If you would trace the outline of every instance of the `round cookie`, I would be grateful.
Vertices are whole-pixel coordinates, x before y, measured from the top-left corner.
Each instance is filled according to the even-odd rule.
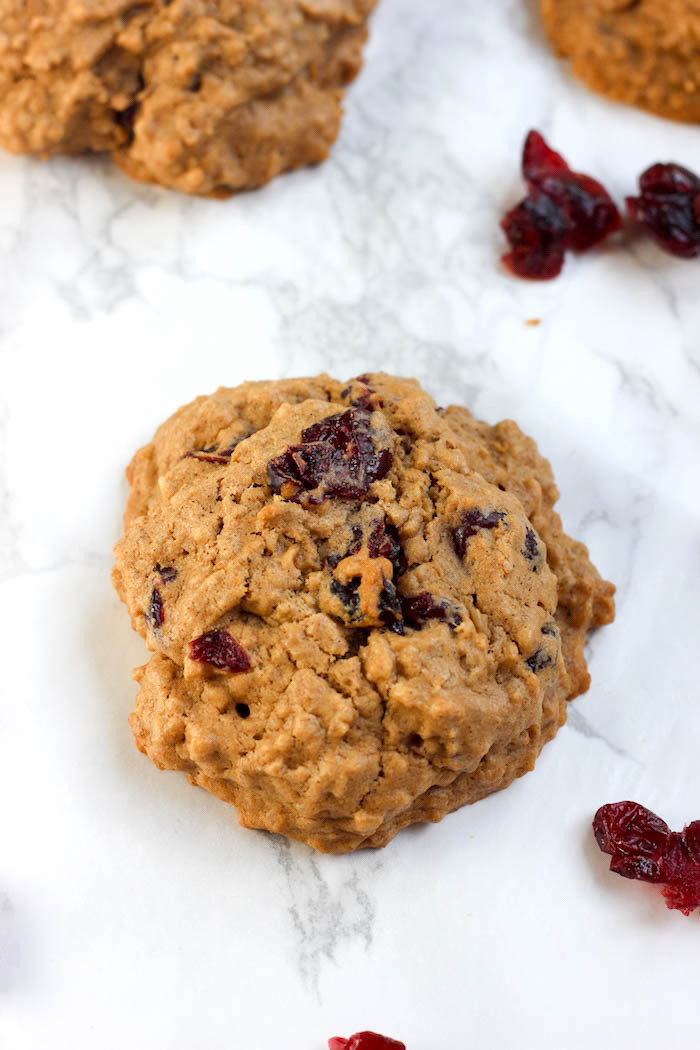
[[[540,0],[545,27],[553,46],[558,54],[571,60],[573,72],[590,87],[619,101],[634,104],[659,115],[681,121],[700,122],[700,4],[695,0],[590,0]]]
[[[46,155],[57,152],[112,151],[114,160],[132,177],[195,194],[226,196],[234,191],[263,185],[280,172],[324,160],[339,130],[343,89],[359,71],[367,19],[377,0],[146,0],[137,4],[124,0],[34,0],[30,5],[16,0],[0,0],[0,144],[12,152]]]
[[[566,538],[552,506],[557,495],[548,464],[512,422],[489,428],[458,407],[440,411],[415,382],[377,374],[342,385],[329,378],[245,384],[195,401],[169,419],[128,468],[132,492],[116,554],[115,585],[155,657],[136,673],[141,686],[131,721],[137,744],[160,767],[186,770],[191,780],[236,806],[241,824],[287,834],[329,853],[385,844],[406,824],[440,817],[503,786],[532,767],[541,748],[564,721],[566,700],[588,686],[583,647],[587,630],[613,619],[612,586],[600,580],[583,547]]]

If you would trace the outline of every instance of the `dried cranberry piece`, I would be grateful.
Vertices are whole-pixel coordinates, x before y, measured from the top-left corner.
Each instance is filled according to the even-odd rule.
[[[424,591],[413,596],[402,598],[402,607],[404,619],[408,625],[416,629],[422,628],[427,620],[434,619],[446,622],[453,629],[462,622],[462,617],[455,605],[446,599],[436,599],[430,592]]]
[[[251,667],[249,656],[232,635],[227,630],[219,629],[206,632],[189,643],[189,655],[193,661],[210,664],[218,669],[233,673],[240,673],[249,671]]]
[[[145,615],[145,619],[152,629],[157,630],[162,626],[165,618],[163,600],[160,591],[155,585],[152,589],[148,610]]]
[[[392,466],[393,456],[389,448],[377,449],[371,433],[371,415],[362,409],[351,409],[320,421],[302,432],[300,445],[289,446],[282,455],[269,461],[267,467],[268,479],[273,492],[280,493],[288,486],[289,494],[284,497],[298,503],[305,492],[307,502],[317,503],[326,498],[363,499],[372,483],[386,476]]]
[[[545,649],[539,649],[525,661],[530,670],[536,673],[552,663],[553,661],[551,654]]]
[[[612,857],[610,870],[625,877],[664,885],[663,892],[668,907],[679,910],[687,915],[700,905],[700,821],[693,822],[680,833],[671,831],[663,820],[643,806],[629,800],[603,806],[596,813],[593,823],[594,834],[601,850]]]
[[[368,1031],[356,1033],[347,1039],[340,1037],[331,1038],[328,1042],[329,1050],[406,1050],[405,1044],[397,1040]]]
[[[178,574],[176,569],[174,567],[170,566],[161,567],[159,563],[156,563],[153,570],[159,575],[164,584],[172,582],[176,579]]]
[[[394,584],[391,580],[385,580],[379,599],[380,616],[383,623],[394,633],[400,635],[404,634],[403,612],[401,599]]]
[[[628,214],[633,221],[645,227],[662,249],[678,257],[691,258],[700,255],[700,178],[688,169],[674,163],[656,163],[646,170],[639,178],[640,196],[626,198]]]
[[[527,560],[534,561],[538,559],[540,552],[537,534],[531,527],[526,527],[525,538],[522,554]]]
[[[397,529],[385,519],[375,526],[368,540],[368,550],[370,557],[375,558],[381,557],[389,560],[392,564],[394,572],[394,579],[405,572],[407,567],[407,561],[400,542],[400,538]]]
[[[466,552],[468,540],[483,529],[495,529],[505,517],[505,512],[495,511],[485,513],[476,508],[472,508],[463,514],[460,524],[452,530],[453,545],[459,557],[463,558]]]
[[[503,257],[503,263],[516,275],[534,279],[550,279],[560,274],[566,250],[586,251],[623,226],[618,209],[603,186],[590,176],[572,171],[563,158],[549,147],[540,133],[533,130],[527,136],[523,152],[522,170],[529,192],[527,197],[506,214],[501,224],[512,250]]]
[[[229,462],[231,453],[226,451],[218,452],[216,445],[210,448],[198,450],[192,450],[185,453],[181,458],[192,458],[204,462],[219,464],[226,464]]]

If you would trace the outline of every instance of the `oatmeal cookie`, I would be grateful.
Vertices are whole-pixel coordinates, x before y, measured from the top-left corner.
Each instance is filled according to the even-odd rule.
[[[541,8],[546,30],[557,53],[571,60],[573,72],[592,88],[622,102],[634,104],[659,115],[680,121],[700,122],[700,3],[696,0],[566,0],[541,0]]]
[[[359,71],[367,19],[377,0],[144,0],[136,4],[129,0],[0,0],[0,144],[12,152],[46,155],[58,152],[111,151],[115,161],[132,177],[194,194],[226,196],[234,191],[260,186],[281,172],[324,160],[339,130],[343,89]]]
[[[583,648],[588,630],[613,619],[612,586],[600,579],[583,546],[565,535],[553,507],[557,494],[549,465],[512,421],[488,427],[457,406],[441,411],[416,382],[375,373],[342,385],[328,377],[247,384],[203,397],[176,412],[132,461],[124,537],[116,547],[115,585],[154,657],[136,673],[141,686],[131,724],[138,745],[160,768],[181,769],[196,783],[236,806],[242,825],[288,834],[328,853],[384,845],[406,824],[433,819],[497,790],[532,768],[541,748],[565,720],[566,702],[589,685]]]

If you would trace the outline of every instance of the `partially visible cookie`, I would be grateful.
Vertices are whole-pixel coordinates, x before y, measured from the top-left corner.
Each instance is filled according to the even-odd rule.
[[[695,0],[548,0],[540,0],[545,27],[553,46],[558,54],[571,60],[573,72],[592,88],[619,101],[634,104],[659,115],[680,121],[700,122],[700,4]]]
[[[116,162],[132,177],[195,194],[225,196],[237,190],[260,186],[282,171],[324,160],[339,130],[343,89],[360,70],[367,19],[377,0],[142,0],[100,0],[86,4],[78,0],[0,0],[0,144],[13,152],[46,155],[58,152],[111,151]]]
[[[532,768],[537,755],[565,719],[566,701],[589,685],[583,649],[588,630],[613,619],[612,586],[601,580],[583,546],[565,536],[552,506],[557,496],[549,465],[513,422],[489,427],[458,407],[440,411],[415,382],[377,374],[342,385],[329,377],[244,384],[192,402],[160,427],[152,443],[137,453],[128,471],[132,489],[113,579],[136,628],[156,655],[137,673],[141,686],[131,723],[137,743],[159,767],[186,770],[191,780],[236,806],[241,824],[288,834],[328,853],[386,844],[406,823],[439,819],[452,809],[482,797]]]

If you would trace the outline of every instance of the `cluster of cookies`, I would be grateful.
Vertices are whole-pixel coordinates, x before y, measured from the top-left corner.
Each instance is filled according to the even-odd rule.
[[[108,152],[131,177],[194,194],[220,196],[262,185],[281,172],[324,160],[339,130],[343,90],[360,69],[368,18],[377,0],[144,0],[136,4],[129,0],[0,0],[0,145],[15,153]],[[678,120],[700,121],[700,10],[693,0],[540,0],[545,27],[557,52],[571,59],[574,72],[596,90]]]
[[[613,586],[601,580],[582,545],[566,535],[553,508],[558,495],[549,464],[512,421],[488,426],[460,407],[438,408],[416,382],[375,373],[343,385],[324,375],[311,379],[248,383],[199,398],[174,414],[134,458],[128,472],[131,489],[123,537],[116,549],[115,586],[154,656],[136,675],[141,687],[130,722],[138,745],[161,768],[184,770],[192,781],[236,806],[242,825],[287,834],[327,853],[386,844],[405,824],[433,820],[498,790],[533,767],[536,756],[565,720],[567,701],[589,686],[583,647],[590,630],[613,619]]]

